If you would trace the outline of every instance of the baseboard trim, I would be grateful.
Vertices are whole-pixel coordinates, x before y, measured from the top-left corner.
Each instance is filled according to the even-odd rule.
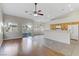
[[[12,39],[3,39],[6,40],[12,40],[21,39],[23,38],[16,38]]]

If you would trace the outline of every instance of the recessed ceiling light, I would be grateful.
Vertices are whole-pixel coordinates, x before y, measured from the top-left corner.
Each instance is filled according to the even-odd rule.
[[[28,11],[25,11],[25,13],[28,13]]]
[[[68,4],[68,7],[70,11],[73,11],[73,9],[71,5],[72,4]]]
[[[71,8],[71,4],[68,4],[68,7]]]
[[[63,12],[65,9],[62,9]]]

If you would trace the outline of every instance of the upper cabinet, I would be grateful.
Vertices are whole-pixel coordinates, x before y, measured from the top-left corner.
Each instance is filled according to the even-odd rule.
[[[50,24],[50,28],[53,30],[59,29],[55,27],[60,26],[60,29],[63,30],[68,30],[68,26],[70,25],[74,25],[78,24],[79,26],[79,22],[68,22],[70,23],[66,23],[54,24]]]
[[[56,25],[52,24],[50,25],[50,29],[55,30],[56,29]]]
[[[67,30],[68,28],[68,24],[61,24],[61,29],[63,30]]]

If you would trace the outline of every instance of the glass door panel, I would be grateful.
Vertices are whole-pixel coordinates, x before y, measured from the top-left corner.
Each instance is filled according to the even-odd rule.
[[[22,38],[21,29],[21,24],[20,24],[18,19],[14,19],[13,16],[6,16],[5,14],[4,19],[4,33],[5,41],[7,39],[11,39]]]

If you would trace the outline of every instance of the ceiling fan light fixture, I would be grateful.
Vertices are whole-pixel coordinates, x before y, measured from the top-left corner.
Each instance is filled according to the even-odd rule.
[[[34,16],[38,16],[38,14],[34,14]]]
[[[37,9],[37,3],[34,3],[34,8],[35,6],[33,13],[30,15],[36,16],[40,16],[38,15],[43,16],[44,14],[40,12],[43,11],[39,9],[38,11]],[[25,11],[25,13],[28,13],[28,11]]]

